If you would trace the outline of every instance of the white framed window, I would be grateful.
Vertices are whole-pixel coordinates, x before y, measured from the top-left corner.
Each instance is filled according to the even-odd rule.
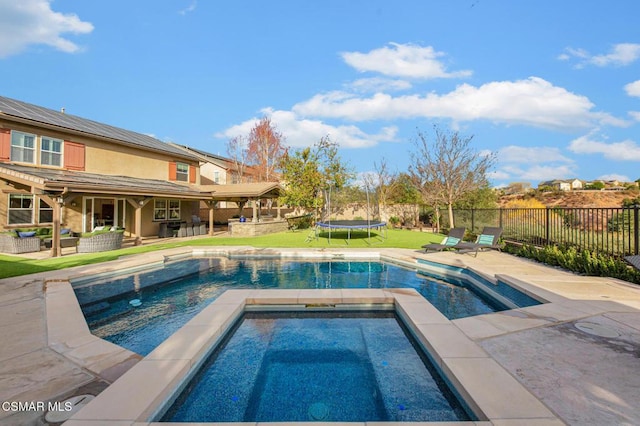
[[[26,133],[18,131],[11,131],[11,160],[16,162],[33,163],[35,162],[35,158],[34,154],[35,150],[36,135]]]
[[[33,224],[34,210],[33,195],[27,194],[9,194],[8,213],[8,224]]]
[[[155,201],[154,199],[154,220],[166,220],[167,218],[167,200],[160,199],[156,199]]]
[[[38,223],[53,223],[53,208],[47,204],[44,200],[40,199],[39,202],[38,219]]]
[[[167,220],[180,220],[180,201],[178,200],[154,199],[154,220],[158,221]]]
[[[61,166],[62,164],[62,153],[63,141],[58,139],[43,136],[41,137],[40,156],[40,162],[42,165]]]
[[[220,183],[220,172],[218,171],[214,171],[214,183]]]
[[[177,167],[176,168],[176,180],[179,181],[188,182],[189,178],[189,165],[185,163],[178,163],[180,162],[176,163]]]
[[[170,220],[179,220],[180,218],[180,201],[178,200],[169,200],[169,215],[168,215]]]

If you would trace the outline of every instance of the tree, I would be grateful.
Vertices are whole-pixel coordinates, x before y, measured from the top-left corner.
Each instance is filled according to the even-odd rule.
[[[285,182],[285,193],[281,200],[284,204],[298,207],[318,209],[324,207],[327,201],[329,188],[343,188],[354,175],[348,166],[343,162],[338,153],[337,144],[331,141],[328,136],[322,138],[312,147],[297,150],[290,154],[286,151],[279,164],[282,171],[282,177]]]
[[[396,177],[394,174],[389,171],[386,160],[387,159],[381,158],[380,163],[374,162],[374,166],[375,172],[365,174],[363,177],[364,183],[368,192],[374,190],[377,202],[376,208],[377,213],[382,221],[387,221],[388,217],[386,209],[390,195],[391,195]]]
[[[259,181],[277,181],[278,177],[276,171],[282,157],[287,152],[284,143],[284,137],[271,122],[270,118],[264,116],[252,129],[248,137],[247,144],[247,160],[256,168]]]
[[[234,183],[242,183],[244,179],[244,174],[247,164],[248,154],[247,141],[245,137],[241,136],[237,136],[230,139],[227,143],[227,152],[229,156],[233,161],[234,168],[233,172],[235,175]]]
[[[411,153],[412,164],[409,168],[409,174],[426,202],[437,208],[441,205],[446,205],[448,209],[450,229],[454,227],[453,208],[454,203],[471,192],[488,185],[487,173],[495,160],[494,154],[481,155],[471,148],[473,136],[465,137],[456,132],[445,132],[438,127],[434,125],[434,141],[430,140],[424,132],[418,131],[417,139],[413,141],[417,150]]]

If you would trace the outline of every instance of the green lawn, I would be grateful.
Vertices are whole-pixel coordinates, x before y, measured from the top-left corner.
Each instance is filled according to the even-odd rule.
[[[443,236],[438,234],[424,233],[402,230],[388,230],[386,240],[379,238],[377,233],[372,233],[371,245],[366,232],[353,232],[349,244],[346,246],[346,232],[341,231],[332,233],[331,245],[328,241],[327,234],[321,233],[319,239],[306,242],[309,232],[301,230],[296,232],[285,232],[256,237],[241,238],[237,237],[218,237],[198,239],[176,242],[171,241],[99,253],[70,255],[42,260],[33,260],[23,257],[0,255],[0,278],[5,278],[78,266],[99,263],[116,259],[122,256],[184,246],[243,246],[285,248],[369,248],[402,248],[417,249],[428,243],[441,241]]]

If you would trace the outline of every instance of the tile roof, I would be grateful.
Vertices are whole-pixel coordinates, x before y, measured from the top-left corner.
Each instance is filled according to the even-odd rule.
[[[123,143],[155,151],[159,151],[192,159],[197,158],[174,146],[147,135],[123,129],[76,116],[16,100],[0,96],[0,115],[11,116],[51,125],[70,130],[113,139]]]
[[[76,191],[80,188],[89,188],[93,192],[126,193],[144,195],[164,194],[178,196],[199,197],[203,196],[198,187],[161,180],[137,178],[126,176],[96,174],[84,172],[41,168],[20,165],[0,163],[0,175],[18,178],[31,182],[45,189],[60,190],[67,188],[72,191]]]

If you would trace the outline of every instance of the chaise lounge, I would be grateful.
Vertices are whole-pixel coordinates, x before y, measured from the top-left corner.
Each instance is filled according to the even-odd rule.
[[[463,238],[467,228],[461,227],[457,228],[453,228],[449,231],[448,236],[444,239],[442,243],[435,243],[427,244],[422,246],[425,250],[425,252],[434,251],[440,251],[453,248],[459,243],[461,242]]]
[[[502,246],[498,243],[504,229],[497,227],[485,227],[482,232],[477,238],[475,243],[467,242],[461,242],[452,247],[460,253],[466,253],[473,252],[477,256],[478,251],[491,250],[496,250],[501,251]]]

